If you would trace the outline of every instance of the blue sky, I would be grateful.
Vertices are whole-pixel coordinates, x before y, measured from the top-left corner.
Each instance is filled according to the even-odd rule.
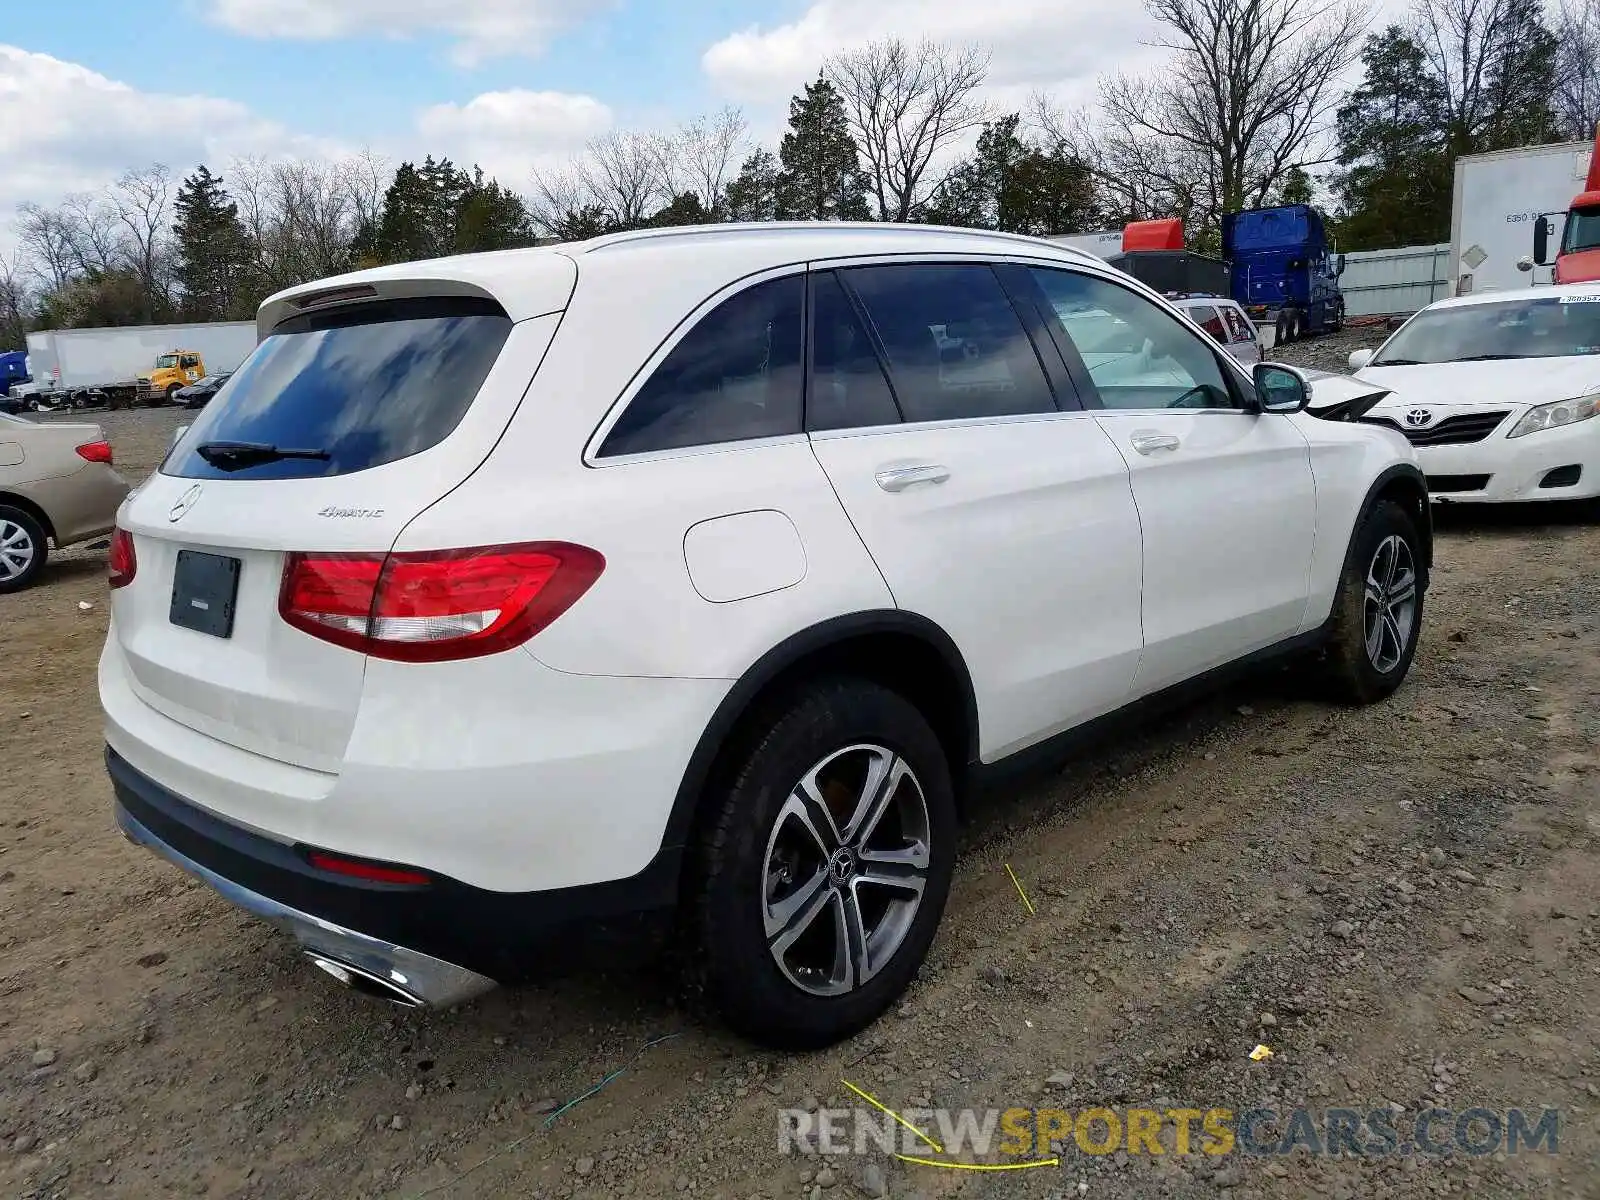
[[[99,190],[126,171],[162,162],[180,177],[202,161],[224,175],[235,156],[339,158],[369,148],[392,164],[428,153],[480,164],[510,186],[527,191],[535,169],[558,169],[592,137],[611,131],[656,132],[732,104],[744,111],[753,144],[774,142],[786,119],[788,98],[832,54],[887,36],[979,44],[992,54],[987,97],[999,110],[1018,110],[1040,89],[1071,107],[1092,98],[1095,78],[1108,70],[1151,66],[1150,27],[1136,0],[564,0],[47,0],[6,5],[0,41],[0,256],[15,244],[14,209],[25,202],[50,206],[69,194]]]

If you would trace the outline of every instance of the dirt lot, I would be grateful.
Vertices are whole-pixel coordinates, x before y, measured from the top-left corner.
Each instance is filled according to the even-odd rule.
[[[438,1014],[405,1013],[336,989],[303,965],[291,945],[115,834],[102,764],[93,671],[106,626],[102,549],[62,555],[38,588],[0,601],[0,1194],[22,1196],[767,1197],[1054,1196],[1600,1196],[1600,750],[1600,526],[1563,513],[1446,522],[1417,667],[1395,700],[1369,711],[1330,711],[1284,677],[1253,683],[1085,757],[1057,776],[996,798],[973,821],[942,934],[922,978],[899,1013],[833,1052],[794,1058],[754,1050],[691,1014],[667,976],[577,977]],[[1559,1153],[1370,1159],[1085,1155],[1069,1144],[1060,1166],[1000,1173],[941,1170],[878,1157],[822,1160],[779,1156],[777,1108],[849,1102],[846,1077],[892,1107],[1351,1107],[1413,1114],[1426,1107],[1560,1109]],[[130,477],[153,467],[176,420],[172,413],[99,414]],[[548,1114],[625,1066],[627,1072],[553,1121]],[[1004,868],[1010,864],[1038,910],[1029,916]]]

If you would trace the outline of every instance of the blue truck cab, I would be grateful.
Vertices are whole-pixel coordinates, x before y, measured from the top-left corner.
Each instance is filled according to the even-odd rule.
[[[1223,257],[1230,263],[1230,294],[1256,323],[1275,324],[1277,343],[1291,342],[1305,336],[1338,330],[1344,324],[1345,304],[1338,280],[1344,269],[1344,256],[1332,254],[1321,212],[1307,205],[1286,205],[1224,214],[1222,221]]]
[[[15,385],[31,382],[27,364],[27,354],[21,351],[0,352],[0,411],[8,411],[12,406],[5,403]]]

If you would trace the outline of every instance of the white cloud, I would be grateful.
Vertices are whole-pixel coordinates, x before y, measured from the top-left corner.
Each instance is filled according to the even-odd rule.
[[[881,0],[873,5],[854,0],[817,0],[796,21],[769,28],[754,26],[730,35],[705,50],[701,66],[714,85],[727,96],[755,105],[781,101],[814,75],[825,57],[876,39],[895,36],[983,46],[993,51],[989,81],[997,96],[1024,96],[1030,88],[1051,88],[1088,97],[1088,86],[1097,75],[1145,56],[1152,25],[1140,6],[1127,0],[986,0],[982,3],[953,4],[946,0]]]
[[[518,192],[527,189],[530,170],[536,165],[551,164],[578,150],[588,139],[611,128],[614,116],[608,106],[587,95],[514,89],[480,94],[463,105],[443,104],[424,109],[417,115],[417,129],[427,153],[446,155],[465,168],[474,163]]]
[[[439,34],[454,39],[451,55],[460,65],[470,66],[497,56],[540,53],[552,35],[610,4],[615,0],[205,0],[208,19],[223,27],[246,36],[308,40],[322,40],[379,35],[397,38]]]
[[[74,63],[0,43],[0,237],[8,239],[11,214],[20,203],[53,204],[69,193],[100,188],[130,169],[161,161],[181,176],[203,161],[220,171],[234,155],[319,154],[339,151],[332,143],[295,134],[234,101],[205,96],[142,92]]]

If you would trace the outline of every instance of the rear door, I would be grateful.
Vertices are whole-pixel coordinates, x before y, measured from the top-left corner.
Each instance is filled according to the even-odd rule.
[[[1082,411],[1061,364],[1040,359],[1028,329],[1040,316],[1013,303],[993,266],[970,261],[849,266],[813,275],[813,353],[807,415],[814,451],[901,608],[927,617],[952,636],[968,664],[979,705],[981,757],[992,760],[1123,703],[1139,658],[1140,533],[1125,464],[1090,414]]]
[[[1307,442],[1291,419],[1252,410],[1236,375],[1201,334],[1153,301],[1115,281],[1085,272],[1038,268],[1029,270],[1053,319],[1050,325],[1099,422],[1128,463],[1143,534],[1143,615],[1145,650],[1134,691],[1146,695],[1294,635],[1300,627],[1309,593],[1309,572],[1316,525],[1316,498]]]
[[[472,473],[504,430],[551,340],[559,313],[514,323],[487,297],[411,296],[301,314],[278,326],[235,373],[225,393],[208,405],[157,472],[125,504],[118,523],[132,534],[137,566],[133,582],[112,592],[113,626],[133,692],[151,708],[206,735],[267,757],[321,771],[336,772],[357,713],[365,656],[295,630],[278,615],[287,553],[386,553],[409,521]],[[566,276],[552,281],[564,304],[576,272],[569,260],[552,256],[545,268]]]

